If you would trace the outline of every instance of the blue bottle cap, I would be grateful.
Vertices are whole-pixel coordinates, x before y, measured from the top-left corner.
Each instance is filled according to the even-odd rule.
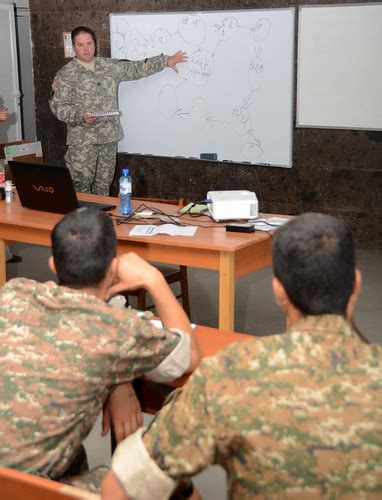
[[[126,176],[129,174],[129,169],[122,169],[122,174]]]

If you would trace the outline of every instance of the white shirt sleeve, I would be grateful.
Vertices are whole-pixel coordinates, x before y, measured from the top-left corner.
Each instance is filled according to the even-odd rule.
[[[135,500],[163,500],[168,498],[175,488],[177,483],[163,472],[149,454],[142,440],[142,434],[147,429],[141,428],[120,443],[115,450],[112,460],[111,468],[113,472],[118,478],[129,497]]]
[[[189,334],[175,329],[169,329],[181,337],[180,341],[170,354],[156,367],[145,374],[148,379],[157,382],[165,382],[174,380],[182,376],[186,372],[190,365],[191,359],[191,340]]]

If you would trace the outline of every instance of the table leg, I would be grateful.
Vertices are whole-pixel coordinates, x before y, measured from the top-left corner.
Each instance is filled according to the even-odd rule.
[[[235,267],[234,252],[221,252],[220,255],[219,282],[219,329],[234,331],[234,318],[235,296]]]
[[[6,264],[5,247],[6,243],[5,240],[0,240],[0,286],[4,285],[6,281]]]

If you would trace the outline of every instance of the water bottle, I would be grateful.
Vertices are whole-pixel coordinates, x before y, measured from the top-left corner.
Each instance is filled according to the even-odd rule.
[[[131,214],[131,204],[132,184],[132,180],[129,174],[129,169],[123,169],[122,174],[119,180],[119,186],[120,200],[119,211],[121,215],[127,215]]]
[[[13,201],[13,192],[12,181],[8,180],[6,181],[5,182],[5,202],[8,203],[12,203]]]

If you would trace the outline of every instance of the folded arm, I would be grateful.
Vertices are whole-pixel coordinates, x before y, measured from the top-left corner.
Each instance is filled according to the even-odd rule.
[[[106,299],[125,290],[132,290],[143,288],[152,296],[156,309],[164,327],[170,329],[179,330],[188,335],[190,342],[190,352],[191,352],[189,365],[184,373],[192,372],[200,362],[201,356],[198,343],[192,329],[190,321],[185,312],[171,290],[164,277],[160,271],[134,253],[126,253],[119,257],[117,276],[115,282],[108,290]]]

